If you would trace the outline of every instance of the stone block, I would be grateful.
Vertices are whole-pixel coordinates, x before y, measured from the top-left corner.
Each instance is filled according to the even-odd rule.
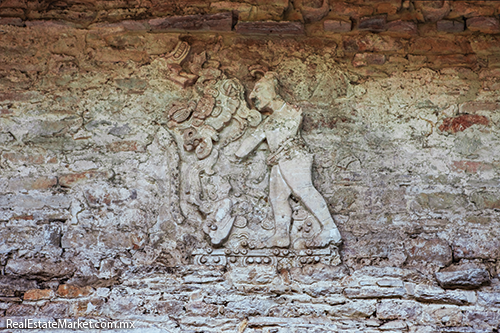
[[[216,305],[212,304],[208,304],[204,302],[198,301],[194,302],[190,302],[185,305],[187,315],[193,316],[214,317],[218,316],[218,308]]]
[[[10,297],[23,292],[37,288],[37,284],[35,280],[31,280],[22,278],[18,276],[13,277],[9,276],[0,276],[0,296],[6,297],[4,296]]]
[[[59,178],[59,185],[65,187],[71,187],[79,183],[91,181],[101,178],[107,179],[112,176],[112,171],[102,171],[90,170],[87,171],[62,175]]]
[[[403,50],[404,46],[400,38],[389,36],[384,36],[372,34],[370,34],[363,36],[344,36],[343,41],[343,45],[346,52],[395,52]]]
[[[493,16],[495,13],[495,8],[492,6],[485,6],[475,2],[454,1],[450,3],[451,5],[451,11],[447,17],[452,18],[456,18],[463,17],[468,18],[480,16]]]
[[[356,301],[351,301],[345,304],[333,307],[329,310],[329,314],[335,317],[365,318],[371,317],[376,310],[376,306],[377,302],[376,300],[358,300]]]
[[[465,114],[471,114],[490,113],[499,112],[500,110],[500,103],[496,102],[482,101],[469,101],[459,105],[459,112]]]
[[[217,11],[226,11],[226,12],[230,11],[238,13],[238,14],[249,15],[249,14],[253,7],[252,4],[227,1],[221,1],[219,2],[214,2],[210,4],[211,8]]]
[[[331,12],[341,16],[345,16],[351,18],[357,18],[372,15],[374,11],[373,6],[367,5],[362,5],[341,1],[333,1],[331,4]]]
[[[392,15],[396,14],[401,6],[401,1],[390,1],[386,2],[383,2],[376,5],[375,12],[377,14],[383,14]]]
[[[296,281],[300,283],[310,284],[323,281],[329,281],[338,280],[348,275],[348,268],[342,265],[340,266],[331,266],[320,264],[315,265],[311,265],[300,268],[299,267],[290,269],[290,273],[292,280]]]
[[[17,26],[21,27],[25,25],[22,19],[17,17],[0,17],[0,25],[8,25]]]
[[[437,30],[441,32],[456,33],[463,32],[465,29],[465,22],[463,21],[447,20],[441,20],[436,23],[437,29]]]
[[[416,198],[417,201],[423,208],[433,210],[446,210],[456,208],[460,208],[465,206],[467,202],[465,196],[461,194],[448,193],[444,192],[439,192],[435,193],[423,193],[419,194]]]
[[[39,314],[45,316],[55,318],[67,318],[67,317],[70,312],[70,304],[66,302],[48,302],[41,307],[39,311]]]
[[[89,286],[81,287],[73,285],[67,284],[63,284],[58,287],[57,291],[57,295],[64,298],[75,298],[89,296],[92,292],[92,288]]]
[[[478,296],[478,300],[485,305],[491,307],[498,307],[500,304],[500,292],[479,292],[478,290],[477,294]]]
[[[500,53],[500,36],[496,35],[484,35],[475,37],[473,41],[472,40],[471,45],[473,52],[479,55],[495,55]],[[490,67],[486,70],[494,76],[498,69]],[[484,74],[479,77],[484,78]],[[475,102],[474,100],[470,103]]]
[[[472,264],[463,264],[461,265],[451,266],[441,270],[435,274],[437,282],[444,288],[451,288],[474,289],[490,283],[490,273],[483,267]]]
[[[372,53],[356,53],[352,61],[352,65],[355,67],[360,67],[374,65],[382,65],[386,62],[386,58],[384,54]]]
[[[417,320],[422,313],[422,305],[414,301],[404,300],[383,300],[377,304],[377,318],[383,320]]]
[[[400,298],[406,296],[406,289],[401,287],[397,288],[388,288],[384,287],[368,286],[370,287],[352,288],[346,288],[344,291],[345,296],[349,298],[359,299],[380,298]]]
[[[485,171],[491,170],[495,167],[493,165],[489,163],[480,162],[464,160],[462,161],[453,161],[451,166],[450,167],[451,170],[458,172],[462,171],[463,172],[475,174],[479,172],[479,173]]]
[[[323,27],[325,31],[330,32],[347,32],[351,31],[352,27],[352,22],[350,21],[330,20],[325,20],[323,23]]]
[[[52,290],[48,289],[33,289],[26,291],[23,297],[24,301],[35,301],[47,299],[52,299],[50,298],[54,297],[54,293]]]
[[[447,242],[439,238],[431,239],[425,239],[417,238],[409,240],[405,245],[407,258],[407,263],[410,265],[415,265],[419,263],[432,263],[441,266],[446,266],[452,263],[452,252],[451,248]]]
[[[414,295],[415,299],[422,302],[437,303],[451,304],[460,305],[465,305],[472,304],[476,302],[476,296],[473,291],[451,290],[445,290],[438,287],[429,286],[423,285],[419,285],[415,288]]]
[[[284,35],[300,35],[304,34],[304,27],[303,23],[299,22],[295,22],[283,21],[279,22],[269,21],[256,21],[252,22],[239,22],[235,27],[235,31],[238,33],[247,34]]]
[[[375,32],[381,32],[386,30],[387,29],[386,25],[387,21],[387,19],[386,15],[376,15],[378,16],[362,17],[360,20],[357,29],[359,30],[363,30]]]
[[[57,184],[57,177],[40,177],[36,178],[26,177],[21,178],[16,178],[10,179],[7,189],[10,192],[16,192],[34,190],[44,190],[53,187]]]
[[[144,51],[128,50],[116,50],[111,48],[109,49],[100,49],[95,53],[94,58],[96,61],[105,62],[109,62],[111,63],[132,61],[140,63],[145,63],[149,61],[149,57],[148,53]]]
[[[201,15],[173,16],[169,17],[159,18],[149,20],[148,22],[153,32],[170,31],[179,31],[183,30],[192,31],[232,31],[233,18],[231,12],[225,12],[223,13]]]
[[[472,31],[476,31],[484,33],[496,33],[500,32],[500,25],[498,17],[474,17],[466,20],[466,24],[468,29]]]
[[[9,307],[6,311],[5,315],[8,317],[28,317],[33,316],[34,312],[36,311],[34,306],[33,305],[23,304],[14,304]]]
[[[446,38],[426,37],[419,38],[415,38],[409,46],[409,53],[414,54],[423,54],[427,55],[438,54],[467,54],[472,53],[472,49],[469,42],[461,39],[458,40]]]
[[[0,208],[3,204],[4,207],[14,207],[18,209],[40,209],[46,206],[52,208],[58,209],[59,208],[69,208],[71,203],[69,197],[64,196],[50,195],[45,196],[41,195],[0,195]]]
[[[417,24],[414,22],[410,21],[396,20],[397,21],[392,21],[388,23],[387,22],[386,28],[387,26],[387,31],[396,33],[412,35],[417,35],[418,33]]]
[[[399,332],[407,330],[408,326],[405,321],[401,320],[396,320],[394,321],[390,321],[380,326],[378,329],[382,331],[390,331]]]
[[[484,231],[476,231],[471,235],[464,235],[461,237],[456,237],[453,241],[452,245],[453,251],[453,256],[455,260],[466,259],[496,259],[500,254],[500,241],[496,238],[488,238],[491,233],[486,227]]]
[[[471,196],[471,201],[475,204],[478,209],[500,209],[500,193],[496,192],[486,191],[477,191],[479,192],[474,192]]]
[[[63,278],[71,276],[74,272],[76,270],[73,264],[67,261],[54,262],[49,260],[37,259],[13,259],[9,260],[5,268],[6,273],[25,277],[36,278],[38,280],[49,280],[53,278]]]

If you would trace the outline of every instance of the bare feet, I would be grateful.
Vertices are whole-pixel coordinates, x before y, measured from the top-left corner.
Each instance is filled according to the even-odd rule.
[[[337,227],[335,226],[332,228],[326,228],[311,241],[307,243],[308,248],[325,247],[331,243],[335,245],[340,245],[342,241],[340,233]]]
[[[277,247],[284,248],[289,247],[290,243],[290,236],[287,234],[282,234],[284,235],[278,234],[274,234],[274,235],[260,243],[257,247],[260,248],[268,248]]]

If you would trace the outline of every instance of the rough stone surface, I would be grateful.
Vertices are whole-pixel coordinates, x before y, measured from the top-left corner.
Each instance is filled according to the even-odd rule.
[[[246,34],[262,34],[267,35],[271,34],[286,35],[299,35],[304,34],[304,27],[302,23],[298,22],[278,22],[265,21],[261,22],[239,22],[235,27],[235,31],[239,33]]]
[[[325,20],[324,23],[324,30],[330,32],[346,32],[351,31],[352,27],[352,22],[348,21],[330,20]]]
[[[439,31],[451,33],[456,33],[464,31],[465,27],[465,22],[461,21],[447,20],[441,20],[436,23],[438,32]]]
[[[59,2],[3,1],[0,6],[0,326],[5,327],[6,319],[134,320],[137,332],[496,332],[500,324],[499,140],[500,40],[494,29],[499,7],[496,2],[350,1],[189,1],[181,6],[171,1],[123,1]],[[280,199],[292,220],[287,231],[292,237],[290,248],[265,248],[275,228],[270,191],[270,142],[264,142],[239,161],[233,153],[272,110],[262,107],[263,114],[256,113],[255,85],[268,70],[276,73],[277,93],[286,103],[282,111],[301,110],[303,145],[312,153],[311,184],[325,200],[325,206],[340,232],[342,245],[316,246],[310,242],[325,221],[316,221],[302,205],[301,192]],[[176,121],[196,129],[179,138],[174,133]],[[463,32],[452,21],[465,19],[469,28]],[[225,240],[222,223],[233,226]],[[261,245],[247,241],[260,236]],[[339,23],[352,21],[353,30]],[[253,32],[242,33],[245,23]]]
[[[483,285],[490,283],[490,274],[485,268],[470,264],[465,264],[463,265],[451,266],[436,273],[436,278],[439,284],[444,288],[461,288],[470,289],[477,288]]]

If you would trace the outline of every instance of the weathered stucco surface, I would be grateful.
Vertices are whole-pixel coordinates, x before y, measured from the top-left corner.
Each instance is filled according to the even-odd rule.
[[[7,318],[132,320],[142,331],[191,332],[497,332],[500,322],[500,190],[500,131],[500,41],[497,34],[471,29],[457,33],[439,32],[421,24],[417,33],[355,31],[343,33],[318,32],[316,24],[308,25],[306,36],[244,35],[233,32],[153,32],[131,23],[79,25],[45,21],[17,27],[10,21],[0,26],[0,312],[3,328]],[[242,267],[195,264],[194,252],[211,246],[199,222],[183,218],[179,205],[182,155],[168,127],[169,111],[177,103],[201,99],[205,81],[236,78],[243,85],[246,99],[256,82],[251,70],[257,68],[279,74],[280,92],[286,102],[300,107],[304,113],[302,136],[314,154],[313,183],[325,199],[343,238],[338,261],[328,265],[322,262],[293,267],[253,264]],[[168,66],[167,56],[183,40],[192,47],[182,67]],[[261,149],[239,164],[239,168],[268,178],[270,169],[256,170],[254,160],[265,159],[266,149]],[[195,74],[200,77],[193,86],[181,87],[175,75]],[[419,12],[432,22],[433,10]],[[236,143],[226,150],[234,154]],[[29,20],[38,18],[14,15]]]

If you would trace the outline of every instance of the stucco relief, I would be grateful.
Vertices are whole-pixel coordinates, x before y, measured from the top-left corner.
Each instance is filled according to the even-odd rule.
[[[185,222],[202,228],[209,246],[195,251],[194,258],[199,264],[269,264],[287,267],[320,262],[337,265],[340,261],[336,247],[341,243],[341,236],[330,213],[323,197],[313,185],[312,176],[313,153],[301,136],[302,110],[298,107],[285,102],[279,94],[279,77],[275,72],[257,70],[252,72],[257,80],[248,97],[255,109],[248,105],[243,84],[237,78],[227,78],[219,70],[218,75],[205,79],[201,74],[195,85],[186,89],[194,89],[196,98],[174,104],[168,111],[167,128],[176,142],[180,159],[179,206]],[[185,88],[187,81],[177,82]]]

